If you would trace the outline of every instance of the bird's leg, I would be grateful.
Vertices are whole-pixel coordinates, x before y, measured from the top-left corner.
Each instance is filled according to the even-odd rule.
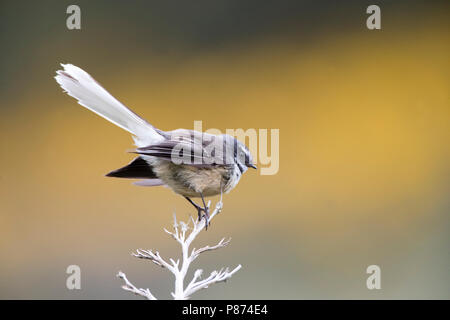
[[[204,207],[202,207],[198,205],[188,197],[185,196],[186,199],[197,209],[198,213],[198,221],[201,221],[202,218],[205,218],[205,229],[207,230],[209,223],[209,209],[205,202],[203,195],[200,193]],[[203,215],[200,213],[204,212],[205,214]]]
[[[205,215],[204,213],[205,221],[205,230],[207,230],[209,223],[209,217],[210,219],[209,212],[209,208],[206,204],[202,193],[200,193],[204,208]]]
[[[204,211],[205,211],[205,209],[198,205],[188,197],[184,197],[197,209],[198,213],[198,220],[200,221],[202,218],[201,212]]]

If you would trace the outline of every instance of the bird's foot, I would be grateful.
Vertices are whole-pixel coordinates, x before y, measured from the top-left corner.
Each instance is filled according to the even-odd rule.
[[[203,207],[202,207],[198,205],[188,197],[184,197],[197,209],[198,213],[198,220],[196,221],[200,222],[204,217],[205,221],[205,229],[207,230],[208,227],[210,223],[209,222],[210,219],[209,210],[211,202],[210,200],[207,205],[205,202],[202,194],[200,192],[201,198],[202,196]]]
[[[205,207],[197,206],[198,214],[198,221],[200,221],[203,219],[205,219],[205,230],[207,230],[210,223],[209,220],[210,217],[209,212],[209,207],[207,206]]]
[[[206,232],[210,223],[209,221],[210,219],[209,211],[209,207],[208,206],[204,208],[205,210],[204,209],[205,215],[204,213],[203,217],[205,220],[205,228]]]

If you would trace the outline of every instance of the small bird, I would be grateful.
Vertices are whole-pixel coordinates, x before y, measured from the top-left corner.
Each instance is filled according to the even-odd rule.
[[[67,94],[77,99],[79,104],[132,134],[136,148],[130,151],[139,155],[127,165],[105,175],[109,177],[141,179],[134,184],[141,186],[168,186],[176,193],[183,196],[197,209],[199,222],[204,217],[207,229],[209,222],[209,209],[203,198],[229,192],[236,186],[242,175],[249,168],[257,169],[253,162],[251,153],[245,145],[230,135],[214,135],[186,129],[179,129],[171,131],[163,131],[156,128],[144,120],[125,106],[104,89],[101,85],[86,72],[80,68],[71,64],[61,64],[64,70],[58,70],[55,79]],[[203,206],[198,205],[190,198],[201,197]]]

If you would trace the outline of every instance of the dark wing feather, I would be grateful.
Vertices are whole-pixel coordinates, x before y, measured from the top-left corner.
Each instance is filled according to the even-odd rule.
[[[188,160],[188,164],[183,161],[183,163],[195,166],[205,166],[205,154],[203,148],[197,144],[191,144],[179,141],[169,140],[156,144],[141,148],[136,149],[134,152],[138,153],[138,154],[156,157],[172,161],[176,163],[175,159],[179,159],[178,164],[183,160]],[[210,167],[213,164],[209,164]]]
[[[105,175],[109,177],[126,178],[139,178],[154,179],[158,178],[153,171],[151,167],[145,160],[140,157],[137,157],[126,166],[122,167]]]
[[[181,163],[198,167],[212,167],[218,165],[232,165],[235,157],[233,149],[235,153],[237,140],[231,137],[224,135],[220,136],[188,130],[181,129],[165,133],[171,137],[164,141],[144,147],[133,150],[134,153],[155,157],[162,159],[169,160],[175,163]]]

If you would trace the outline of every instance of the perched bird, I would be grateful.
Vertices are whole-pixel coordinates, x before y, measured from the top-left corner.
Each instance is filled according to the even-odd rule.
[[[163,131],[156,128],[141,118],[108,93],[101,85],[82,69],[70,64],[61,64],[64,70],[58,70],[55,79],[67,94],[77,99],[79,104],[132,134],[137,148],[131,151],[139,155],[127,165],[109,173],[105,176],[111,177],[141,179],[135,184],[143,186],[158,186],[165,185],[184,197],[197,209],[199,220],[205,218],[207,228],[209,221],[209,210],[203,198],[229,192],[236,186],[244,172],[249,168],[257,168],[253,163],[251,154],[246,146],[230,135],[215,135],[184,129],[179,129],[171,131]],[[191,198],[200,196],[203,206],[197,205]]]

